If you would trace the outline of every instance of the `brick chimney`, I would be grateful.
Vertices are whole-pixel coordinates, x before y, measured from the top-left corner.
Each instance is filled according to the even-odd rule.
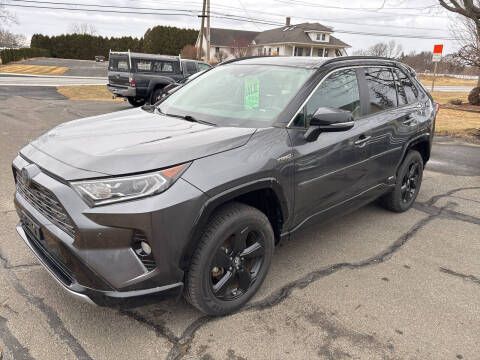
[[[291,18],[290,17],[286,17],[286,26],[289,26],[291,22]]]

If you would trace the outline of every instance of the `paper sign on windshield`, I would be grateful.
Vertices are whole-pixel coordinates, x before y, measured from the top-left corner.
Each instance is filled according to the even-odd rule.
[[[245,80],[245,97],[244,106],[246,110],[254,109],[259,107],[259,79],[255,77],[246,77]]]

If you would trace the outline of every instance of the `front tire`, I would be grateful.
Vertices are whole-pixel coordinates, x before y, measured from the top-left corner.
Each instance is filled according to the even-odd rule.
[[[398,171],[396,183],[394,190],[381,198],[383,206],[392,211],[400,213],[409,209],[413,204],[419,192],[423,175],[423,159],[419,152],[411,149],[407,154]]]
[[[145,100],[141,98],[132,97],[128,97],[127,99],[130,104],[135,107],[137,107],[141,106],[145,104]]]
[[[251,297],[256,293],[266,276],[274,250],[274,234],[270,223],[267,217],[257,209],[241,203],[232,202],[221,207],[213,214],[204,231],[198,246],[193,255],[191,265],[186,275],[185,298],[194,306],[204,313],[217,316],[231,313],[236,311],[246,304]]]

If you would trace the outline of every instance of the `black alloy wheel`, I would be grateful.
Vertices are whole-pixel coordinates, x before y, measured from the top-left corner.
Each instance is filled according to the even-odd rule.
[[[409,164],[408,170],[405,174],[402,180],[401,191],[401,195],[403,203],[409,203],[415,195],[417,191],[420,174],[419,166],[419,162],[413,162]]]
[[[190,266],[185,277],[185,296],[188,301],[204,313],[217,316],[231,313],[236,311],[246,304],[259,288],[266,276],[273,254],[275,241],[272,227],[266,215],[257,209],[242,203],[233,202],[224,205],[214,212],[204,229],[203,234],[192,257]]]
[[[384,207],[395,212],[403,212],[409,209],[413,204],[420,190],[424,166],[422,157],[418,151],[414,150],[410,150],[397,171],[396,184],[392,191],[383,196],[380,200]]]
[[[225,301],[229,301],[238,298],[247,293],[256,279],[264,259],[264,239],[262,234],[252,226],[246,226],[245,228],[239,229],[230,235],[225,241],[217,250],[211,265],[211,290],[216,297]]]

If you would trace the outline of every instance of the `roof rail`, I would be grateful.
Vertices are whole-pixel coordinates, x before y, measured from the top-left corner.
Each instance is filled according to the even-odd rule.
[[[328,60],[323,63],[322,66],[332,63],[340,61],[351,60],[363,60],[361,59],[368,60],[387,60],[395,62],[398,62],[395,59],[386,57],[370,56],[339,56],[341,57],[336,57]]]
[[[232,59],[228,60],[222,62],[217,65],[218,66],[224,65],[236,62],[242,60],[258,58],[270,57],[272,56],[262,55],[258,55],[256,56],[249,56],[237,58]]]

